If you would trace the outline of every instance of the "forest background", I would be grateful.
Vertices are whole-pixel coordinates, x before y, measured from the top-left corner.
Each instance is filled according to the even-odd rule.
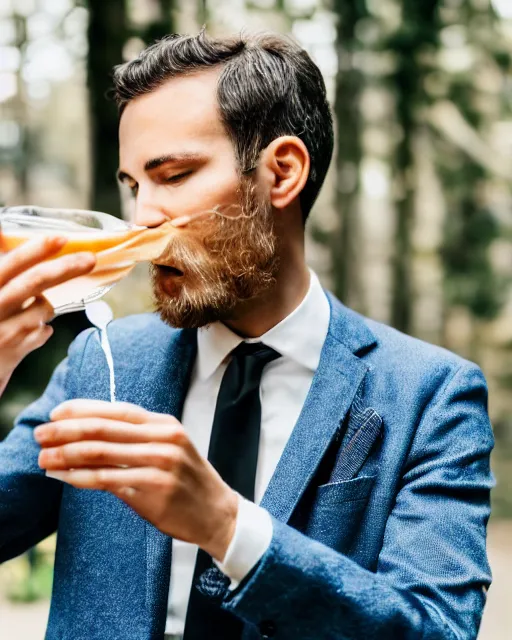
[[[213,35],[267,29],[291,34],[312,56],[324,74],[336,124],[336,157],[308,225],[308,257],[323,283],[354,309],[405,332],[444,346],[480,364],[490,388],[490,410],[497,443],[492,462],[497,481],[493,496],[493,528],[497,546],[493,608],[500,622],[482,630],[486,638],[510,637],[512,614],[501,608],[512,585],[500,577],[502,564],[512,550],[507,522],[512,513],[512,0],[0,0],[0,205],[29,204],[95,209],[122,216],[122,204],[115,176],[118,163],[116,106],[108,99],[112,66],[135,57],[146,44],[171,32],[194,33],[204,24]],[[82,313],[57,318],[52,341],[21,363],[0,404],[0,440],[9,432],[15,415],[42,392],[55,365],[62,359],[72,338],[88,324]],[[52,539],[4,572],[5,593],[11,601],[47,598],[51,582]],[[151,296],[144,269],[139,269],[107,295],[117,317],[151,309]]]

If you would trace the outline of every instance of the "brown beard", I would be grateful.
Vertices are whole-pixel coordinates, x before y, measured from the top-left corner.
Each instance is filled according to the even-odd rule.
[[[186,229],[171,237],[165,252],[159,259],[159,263],[172,265],[183,271],[183,276],[174,279],[175,286],[172,295],[166,292],[162,281],[165,277],[165,269],[151,264],[150,271],[156,309],[164,322],[177,328],[197,328],[219,321],[226,321],[238,305],[260,295],[274,284],[278,268],[277,241],[271,204],[257,200],[255,184],[249,178],[242,178],[239,191],[240,198],[239,213],[227,215],[218,210],[208,218],[189,223]]]

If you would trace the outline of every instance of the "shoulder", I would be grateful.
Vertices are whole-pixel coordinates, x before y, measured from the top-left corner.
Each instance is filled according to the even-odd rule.
[[[331,328],[338,331],[338,335],[349,336],[346,344],[357,344],[353,336],[364,336],[363,347],[359,352],[355,348],[351,349],[368,367],[377,378],[381,378],[388,382],[392,380],[399,381],[404,390],[419,385],[425,388],[436,388],[453,378],[460,372],[465,377],[483,379],[482,373],[477,365],[444,348],[405,334],[387,325],[364,316],[346,307],[333,296],[329,295],[332,312]]]
[[[377,344],[377,351],[381,357],[403,360],[404,365],[408,360],[418,365],[431,366],[440,363],[456,368],[467,365],[473,365],[469,361],[443,347],[429,343],[418,338],[403,333],[392,327],[368,318],[363,319],[376,338]]]
[[[377,368],[389,372],[390,366],[402,382],[404,387],[413,387],[420,388],[425,396],[432,394],[432,399],[441,397],[446,393],[459,393],[466,389],[479,390],[485,397],[487,393],[487,384],[480,367],[476,364],[444,348],[407,335],[387,325],[367,319],[368,326],[377,338],[377,346],[374,353],[369,359]]]
[[[162,322],[158,315],[154,313],[145,313],[125,317],[114,321],[108,326],[108,336],[113,350],[119,351],[123,353],[130,352],[133,356],[140,352],[146,355],[153,350],[157,350],[164,345],[168,345],[173,336],[179,333],[179,330],[171,327]],[[80,355],[93,344],[99,345],[99,341],[92,341],[93,336],[98,333],[94,327],[81,332],[70,346],[69,355],[73,359]]]

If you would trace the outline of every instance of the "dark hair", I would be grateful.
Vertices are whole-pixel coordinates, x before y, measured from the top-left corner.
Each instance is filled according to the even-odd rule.
[[[333,126],[324,83],[320,70],[303,49],[290,39],[281,35],[267,33],[218,39],[211,38],[203,31],[194,36],[170,35],[143,50],[138,58],[113,68],[114,96],[122,112],[127,103],[136,97],[153,91],[170,78],[215,66],[222,66],[217,89],[217,98],[221,117],[234,145],[241,172],[247,172],[257,164],[259,153],[274,140],[283,135],[293,135],[299,137],[308,149],[311,161],[310,175],[300,197],[301,208],[306,219],[321,188],[331,160],[333,147]]]

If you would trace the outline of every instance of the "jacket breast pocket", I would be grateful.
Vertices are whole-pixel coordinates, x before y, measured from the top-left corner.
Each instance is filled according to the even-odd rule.
[[[363,476],[350,480],[325,484],[318,487],[310,517],[305,531],[306,535],[342,553],[348,553],[357,534],[363,513],[366,508],[375,481],[376,475]]]

